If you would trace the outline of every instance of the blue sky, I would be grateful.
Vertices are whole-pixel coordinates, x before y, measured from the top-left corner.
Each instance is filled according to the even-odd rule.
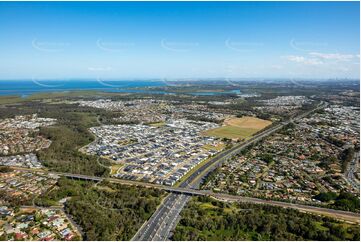
[[[359,78],[360,29],[359,2],[169,2],[60,2],[14,3],[0,2],[0,79],[18,79],[37,78],[41,79],[84,78],[124,79],[143,78],[249,78],[253,77],[270,78]]]

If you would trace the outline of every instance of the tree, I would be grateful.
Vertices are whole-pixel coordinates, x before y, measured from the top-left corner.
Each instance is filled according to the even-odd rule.
[[[314,199],[316,199],[322,202],[328,202],[332,200],[335,200],[337,198],[337,194],[333,192],[324,192],[322,193],[317,194],[319,195],[314,196]]]

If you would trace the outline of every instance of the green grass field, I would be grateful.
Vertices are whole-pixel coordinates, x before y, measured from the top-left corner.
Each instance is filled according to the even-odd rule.
[[[222,138],[234,139],[241,138],[241,139],[246,138],[250,136],[258,131],[258,129],[242,128],[234,126],[223,126],[218,128],[205,131],[204,134],[209,136],[213,136],[217,137]]]

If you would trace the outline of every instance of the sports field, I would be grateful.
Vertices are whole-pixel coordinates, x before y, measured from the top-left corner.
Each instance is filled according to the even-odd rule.
[[[263,129],[273,123],[270,121],[252,117],[245,116],[247,117],[235,118],[225,120],[223,126],[221,127],[205,131],[203,135],[213,136],[222,138],[237,139],[242,139],[247,138],[251,136],[255,133]]]

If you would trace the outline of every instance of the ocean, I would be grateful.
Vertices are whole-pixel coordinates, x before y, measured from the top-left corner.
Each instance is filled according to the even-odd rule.
[[[163,91],[135,89],[136,88],[147,87],[166,86],[167,82],[157,81],[107,81],[97,80],[99,81],[91,80],[63,80],[41,81],[36,80],[20,81],[8,81],[0,80],[0,96],[4,96],[8,95],[26,97],[36,93],[53,92],[76,91],[98,91],[111,92],[134,93],[163,94],[172,94],[172,92]],[[184,93],[187,94],[197,96],[206,96],[230,94],[235,94],[239,95],[241,94],[240,90],[232,90],[220,92],[194,92]]]
[[[49,92],[75,91],[84,90],[104,91],[109,92],[137,92],[158,93],[162,93],[164,92],[153,91],[155,92],[150,91],[131,89],[129,88],[141,87],[158,86],[162,86],[167,85],[163,82],[159,81],[106,81],[98,80],[100,81],[88,80],[55,80],[49,81],[31,80],[26,81],[0,81],[0,96],[9,95],[15,95],[25,97],[34,93]]]

